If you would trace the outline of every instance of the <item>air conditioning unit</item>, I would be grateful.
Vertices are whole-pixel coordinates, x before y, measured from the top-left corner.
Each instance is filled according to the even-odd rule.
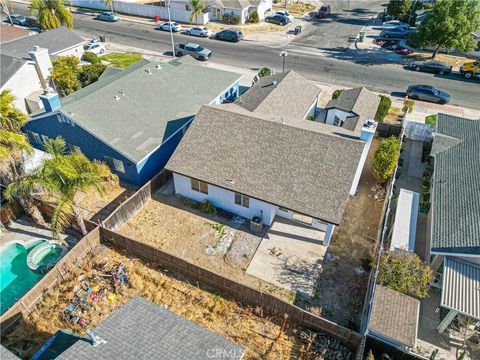
[[[263,225],[262,224],[262,218],[259,216],[255,216],[251,219],[250,226],[250,230],[257,233],[260,233],[262,230]]]

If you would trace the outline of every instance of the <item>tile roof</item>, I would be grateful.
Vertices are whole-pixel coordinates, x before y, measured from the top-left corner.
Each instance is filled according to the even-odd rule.
[[[30,60],[29,52],[33,50],[34,46],[40,46],[41,48],[45,48],[49,50],[50,55],[54,55],[59,52],[86,42],[74,32],[69,30],[65,27],[61,27],[34,35],[21,38],[2,44],[1,53],[11,56]]]
[[[432,229],[431,251],[435,253],[480,255],[480,178],[479,174],[480,164],[480,120],[472,120],[438,113],[436,129],[431,153],[434,157],[434,171],[432,193]]]
[[[19,59],[0,53],[0,65],[1,63],[0,72],[0,87],[3,87],[18,70],[28,62],[22,59]]]
[[[391,339],[400,343],[407,347],[412,348],[416,347],[417,329],[417,325],[419,316],[420,302],[414,298],[380,285],[376,285],[375,295],[368,327],[372,331],[376,334],[385,336],[386,338]]]
[[[209,104],[241,78],[240,74],[209,68],[188,56],[165,63],[143,60],[131,65],[120,72],[107,74],[104,78],[62,99],[62,107],[59,111],[79,125],[134,162],[139,162],[157,148],[171,135],[192,118],[203,104]]]
[[[94,347],[89,341],[79,341],[61,354],[57,359],[62,360],[77,360],[90,359],[101,360],[120,359],[125,360],[150,359],[167,360],[176,359],[180,360],[203,359],[212,359],[212,352],[221,354],[223,359],[242,359],[244,348],[221,336],[212,332],[193,322],[171,312],[140,297],[135,297],[123,305],[93,330],[96,337],[107,341]]]
[[[0,24],[0,43],[4,43],[19,38],[27,36],[36,34],[36,32],[28,30],[28,29],[22,27],[14,26],[9,25],[11,24],[6,24],[2,23],[4,24]]]
[[[271,76],[263,77],[234,102],[239,106],[255,114],[264,117],[270,117],[274,119],[288,118],[303,119],[314,102],[320,93],[321,89],[294,71],[289,71],[275,74]]]
[[[340,223],[349,197],[349,193],[364,146],[363,142],[323,133],[235,111],[229,106],[203,106],[167,165],[166,169],[191,177],[277,205],[334,224]],[[324,125],[308,121],[302,120],[311,127]]]

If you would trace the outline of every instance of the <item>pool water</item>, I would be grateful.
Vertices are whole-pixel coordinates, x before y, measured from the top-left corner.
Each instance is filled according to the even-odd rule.
[[[0,251],[0,316],[13,305],[41,279],[44,275],[33,272],[27,265],[27,254],[37,245],[43,241],[40,241],[27,245],[27,248],[21,245],[16,243],[8,245]]]

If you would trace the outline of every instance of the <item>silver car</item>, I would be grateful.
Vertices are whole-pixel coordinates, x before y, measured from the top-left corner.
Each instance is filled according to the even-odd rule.
[[[190,28],[185,31],[187,35],[195,36],[199,37],[203,37],[205,38],[210,36],[210,34],[211,34],[209,29],[205,27],[201,28],[202,27],[192,27],[194,28]]]
[[[175,55],[179,57],[182,56],[186,55],[190,55],[196,59],[201,61],[205,61],[209,59],[211,57],[212,53],[211,51],[198,44],[190,43],[186,43],[188,44],[177,44],[175,47]]]

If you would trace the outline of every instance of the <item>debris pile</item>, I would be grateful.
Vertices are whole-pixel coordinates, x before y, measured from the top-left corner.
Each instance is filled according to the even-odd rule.
[[[300,338],[306,345],[305,353],[303,358],[308,360],[311,359],[340,360],[353,360],[354,358],[352,351],[335,339],[324,334],[312,332],[312,331],[307,330],[299,332]]]
[[[375,200],[379,201],[383,201],[384,200],[386,195],[386,191],[384,187],[378,184],[377,184],[373,186],[372,185],[371,190],[374,194],[373,196]]]

